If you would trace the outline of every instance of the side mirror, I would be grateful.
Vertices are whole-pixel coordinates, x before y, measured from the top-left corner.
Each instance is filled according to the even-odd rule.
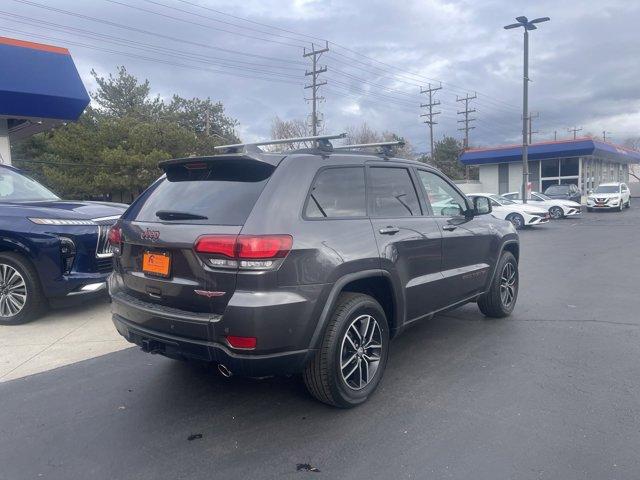
[[[473,197],[473,215],[479,215],[490,214],[492,211],[492,206],[490,200],[486,197],[479,196],[477,197]]]

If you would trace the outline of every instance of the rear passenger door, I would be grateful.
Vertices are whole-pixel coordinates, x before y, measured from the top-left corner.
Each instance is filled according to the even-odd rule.
[[[468,207],[466,199],[448,180],[436,173],[428,170],[418,169],[417,173],[426,200],[430,205],[434,216],[442,231],[442,273],[446,280],[446,305],[450,305],[482,291],[486,283],[491,261],[492,244],[497,238],[492,222],[488,215],[466,218],[464,214]]]
[[[410,321],[425,315],[441,307],[443,294],[443,278],[440,272],[441,260],[441,236],[439,228],[434,218],[430,218],[418,196],[417,181],[411,169],[405,166],[384,164],[367,167],[367,185],[368,213],[371,219],[381,259],[381,267],[389,272],[403,288],[406,307],[406,319]]]

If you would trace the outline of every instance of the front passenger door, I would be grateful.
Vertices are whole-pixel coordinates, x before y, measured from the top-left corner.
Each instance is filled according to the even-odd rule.
[[[418,169],[418,176],[422,185],[426,199],[430,204],[443,235],[442,272],[447,282],[447,306],[484,290],[489,273],[491,260],[491,245],[495,238],[491,218],[480,216],[468,218],[463,214],[468,208],[466,199],[458,190],[439,174],[426,170]]]

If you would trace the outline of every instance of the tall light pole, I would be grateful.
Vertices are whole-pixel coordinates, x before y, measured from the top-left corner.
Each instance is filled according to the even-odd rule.
[[[523,27],[524,31],[524,46],[523,89],[523,115],[522,136],[523,140],[522,157],[523,164],[522,167],[523,172],[522,187],[522,199],[523,203],[527,203],[527,188],[529,172],[528,167],[528,81],[529,83],[528,68],[529,44],[528,31],[537,29],[535,24],[549,21],[550,17],[541,17],[529,21],[526,16],[521,16],[516,18],[517,23],[508,25],[503,28],[510,29]]]

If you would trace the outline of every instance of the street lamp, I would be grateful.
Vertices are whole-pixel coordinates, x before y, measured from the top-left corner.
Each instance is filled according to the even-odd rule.
[[[523,150],[522,159],[523,163],[522,198],[523,203],[527,203],[527,186],[529,173],[528,168],[528,139],[527,135],[528,113],[528,84],[529,80],[528,75],[528,31],[537,29],[535,24],[549,21],[550,17],[541,17],[529,21],[526,16],[520,16],[516,18],[517,23],[505,26],[504,29],[511,29],[523,27],[524,31],[524,64],[523,87],[523,126],[522,130],[523,140]]]

